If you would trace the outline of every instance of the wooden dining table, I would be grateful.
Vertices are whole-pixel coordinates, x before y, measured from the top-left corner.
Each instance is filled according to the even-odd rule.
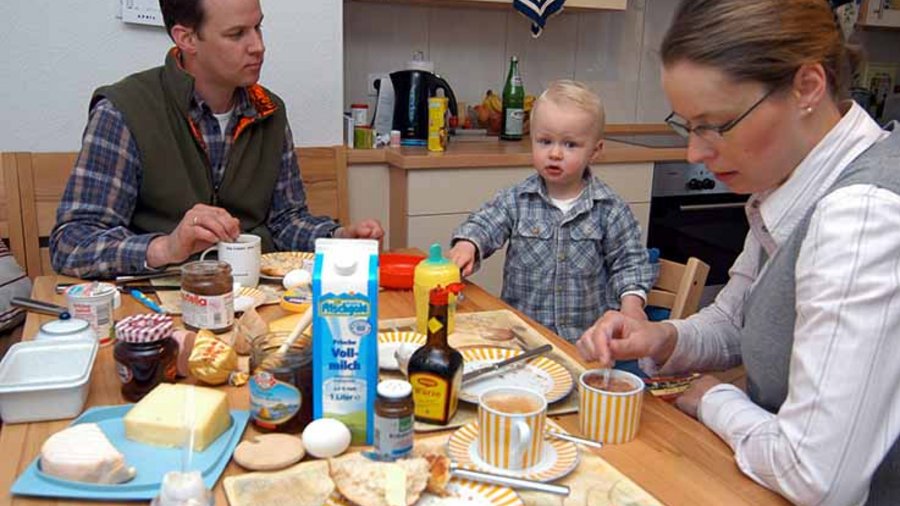
[[[788,504],[783,498],[759,485],[739,471],[729,447],[706,427],[666,402],[646,393],[639,431],[636,440],[620,445],[607,445],[600,449],[581,448],[596,453],[664,504],[679,505],[755,505]],[[9,491],[16,479],[39,454],[41,446],[50,435],[66,427],[72,420],[51,421],[3,425],[0,433],[0,505],[115,504],[111,502],[92,502],[11,495]],[[94,365],[86,407],[126,403],[120,392],[120,381],[115,371],[112,345],[100,348]],[[415,310],[412,292],[408,290],[383,290],[379,297],[379,318],[384,319],[414,316]],[[464,300],[459,305],[459,312],[487,311],[513,308],[474,284],[467,283]],[[73,279],[56,276],[41,276],[34,281],[33,298],[64,304],[64,297],[55,293],[56,283]],[[518,315],[556,346],[580,362],[576,347],[516,310]],[[249,397],[247,387],[226,387],[231,409],[249,409]],[[29,341],[37,332],[40,325],[54,317],[31,313],[27,318],[22,338]],[[122,296],[122,306],[116,312],[116,320],[131,314],[150,312],[130,296]],[[556,417],[556,421],[573,434],[579,434],[577,413]],[[278,306],[264,306],[260,312],[267,321],[288,314]],[[217,505],[227,505],[221,477],[214,490]],[[232,461],[224,471],[224,477],[246,472]],[[256,432],[251,423],[247,433]]]

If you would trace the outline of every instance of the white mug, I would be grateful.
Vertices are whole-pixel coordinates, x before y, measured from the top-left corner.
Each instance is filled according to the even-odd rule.
[[[240,234],[235,242],[227,242],[223,241],[203,252],[199,260],[204,260],[206,255],[213,250],[217,250],[219,260],[228,263],[232,268],[233,280],[245,287],[256,287],[259,281],[261,254],[261,239],[258,235],[246,234]]]

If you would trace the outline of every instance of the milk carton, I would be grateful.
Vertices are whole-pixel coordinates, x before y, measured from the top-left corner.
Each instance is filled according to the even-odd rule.
[[[351,429],[353,444],[373,444],[374,407],[378,375],[377,333],[378,273],[378,242],[373,240],[317,239],[313,276],[313,383],[314,391],[313,418],[326,417],[341,420]]]

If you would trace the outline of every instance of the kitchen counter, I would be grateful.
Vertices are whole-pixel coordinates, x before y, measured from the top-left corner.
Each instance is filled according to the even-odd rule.
[[[430,152],[424,147],[411,147],[372,149],[348,149],[348,164],[353,165],[376,164],[386,164],[393,168],[408,170],[418,169],[508,167],[518,167],[531,165],[531,143],[529,138],[514,142],[502,141],[493,136],[484,141],[459,141],[452,138],[445,152]],[[602,152],[593,163],[626,163],[668,161],[684,161],[686,156],[686,148],[648,148],[606,139]],[[672,133],[665,125],[609,125],[605,135],[644,133]]]

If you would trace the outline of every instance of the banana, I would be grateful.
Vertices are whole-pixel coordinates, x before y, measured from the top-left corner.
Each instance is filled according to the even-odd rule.
[[[524,110],[525,112],[529,112],[532,108],[535,98],[535,96],[531,95],[526,95],[524,99]]]

